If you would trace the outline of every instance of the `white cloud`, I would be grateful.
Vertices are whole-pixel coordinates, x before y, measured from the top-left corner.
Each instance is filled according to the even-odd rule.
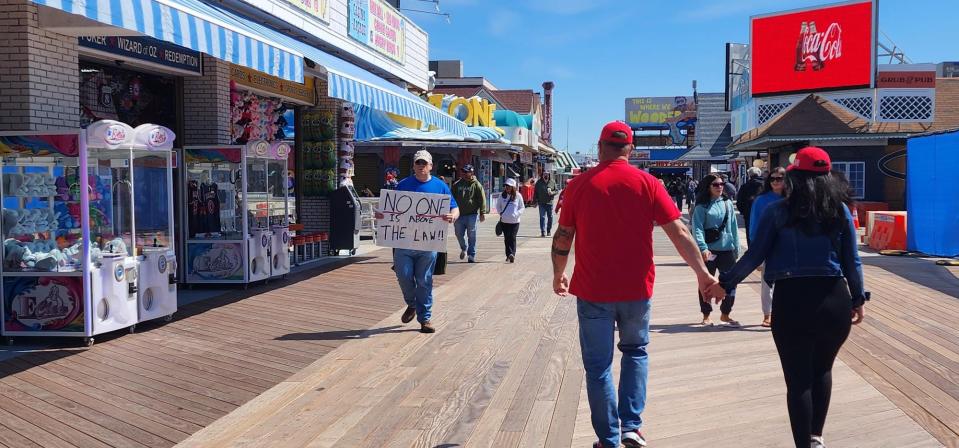
[[[498,37],[505,36],[517,28],[517,26],[520,21],[520,16],[515,12],[508,10],[495,10],[490,15],[488,25],[488,31],[490,35]]]

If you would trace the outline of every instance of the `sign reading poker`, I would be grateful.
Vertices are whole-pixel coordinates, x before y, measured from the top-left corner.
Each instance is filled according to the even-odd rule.
[[[383,189],[381,193],[377,211],[384,217],[376,222],[377,246],[405,249],[441,252],[446,252],[447,221],[443,217],[450,213],[450,195],[389,190]]]

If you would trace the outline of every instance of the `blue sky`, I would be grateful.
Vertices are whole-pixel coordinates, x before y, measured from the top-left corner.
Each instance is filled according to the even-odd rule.
[[[430,34],[430,59],[462,59],[466,76],[485,76],[500,89],[540,89],[543,81],[554,80],[554,146],[563,150],[567,144],[567,118],[569,122],[569,152],[587,151],[597,139],[600,128],[607,121],[624,118],[624,98],[636,96],[667,96],[692,94],[691,80],[698,80],[698,92],[722,92],[724,88],[724,42],[748,42],[748,16],[834,2],[827,0],[701,0],[672,1],[648,0],[440,0],[441,11],[452,13],[451,25],[440,17],[412,12],[404,13]],[[914,63],[959,60],[959,45],[954,34],[959,21],[959,0],[879,0],[880,30],[889,36]],[[401,0],[402,7],[432,10],[432,4],[415,0]]]

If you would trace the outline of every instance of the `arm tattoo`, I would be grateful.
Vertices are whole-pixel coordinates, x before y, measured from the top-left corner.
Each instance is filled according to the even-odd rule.
[[[569,248],[568,250],[563,250],[554,245],[553,245],[552,249],[552,253],[553,255],[562,256],[564,257],[569,256],[570,252]]]

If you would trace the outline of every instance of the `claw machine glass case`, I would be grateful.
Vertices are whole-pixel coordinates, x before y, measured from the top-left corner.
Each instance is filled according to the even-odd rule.
[[[135,224],[142,214],[135,213],[135,190],[137,170],[134,154],[138,149],[149,150],[149,142],[173,138],[172,131],[148,124],[134,129],[122,123],[105,121],[92,124],[84,133],[0,133],[0,172],[0,199],[3,203],[2,328],[3,336],[85,336],[90,344],[94,335],[129,327],[138,323],[138,246],[141,240]],[[155,236],[158,249],[165,232],[167,248],[172,247],[171,228]],[[153,192],[154,197],[143,209],[149,210],[164,193]],[[174,287],[172,302],[176,301]]]
[[[185,250],[184,280],[188,283],[250,283],[289,273],[288,194],[286,160],[289,154],[289,146],[285,144],[270,144],[264,141],[255,141],[243,146],[185,147],[183,153],[184,214]]]

